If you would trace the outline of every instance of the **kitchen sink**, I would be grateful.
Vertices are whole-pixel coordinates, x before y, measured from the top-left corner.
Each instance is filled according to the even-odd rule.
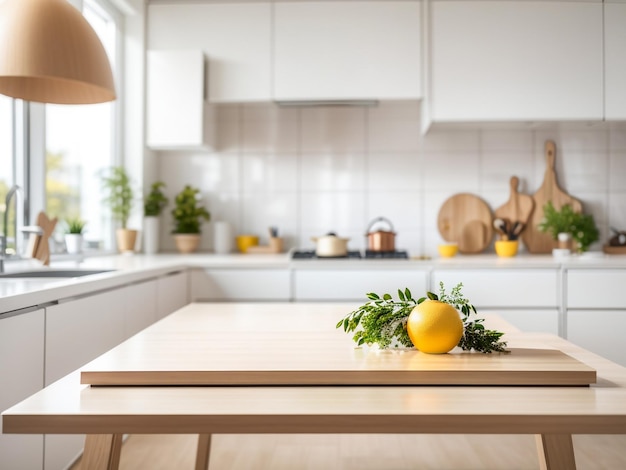
[[[4,273],[0,273],[0,279],[27,278],[74,278],[110,272],[113,270],[97,270],[75,269],[42,269],[40,270],[20,271]]]

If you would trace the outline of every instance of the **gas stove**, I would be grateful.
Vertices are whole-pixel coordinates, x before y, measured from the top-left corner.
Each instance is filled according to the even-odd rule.
[[[408,252],[404,250],[398,250],[390,252],[379,252],[367,250],[363,253],[357,250],[349,250],[346,256],[334,257],[318,257],[315,252],[315,250],[296,250],[292,252],[292,259],[297,260],[320,259],[396,259],[408,259]]]

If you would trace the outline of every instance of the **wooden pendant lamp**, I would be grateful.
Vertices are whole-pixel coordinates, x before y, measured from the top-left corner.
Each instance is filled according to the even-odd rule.
[[[112,72],[105,50],[96,33],[79,11],[65,0],[0,0],[0,94],[25,100],[47,103],[66,104],[89,104],[111,101],[116,98]]]

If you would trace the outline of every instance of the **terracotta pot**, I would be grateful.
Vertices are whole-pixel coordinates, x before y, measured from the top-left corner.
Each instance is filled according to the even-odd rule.
[[[200,234],[174,234],[175,243],[179,252],[185,254],[194,252],[198,247],[201,239]]]
[[[130,253],[134,252],[137,235],[138,234],[137,230],[123,229],[116,229],[116,237],[118,249],[121,253],[130,252]]]
[[[366,235],[368,240],[368,250],[378,252],[391,252],[395,251],[395,237],[396,235],[393,231],[393,226],[389,220],[383,217],[378,217],[369,224]],[[387,231],[378,229],[375,233],[370,231],[374,225],[379,222],[383,222],[387,224],[390,229]]]

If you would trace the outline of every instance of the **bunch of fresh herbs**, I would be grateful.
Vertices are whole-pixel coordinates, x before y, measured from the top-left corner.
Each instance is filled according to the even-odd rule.
[[[365,294],[369,301],[350,313],[336,324],[337,329],[343,327],[345,332],[354,332],[353,339],[359,346],[376,344],[382,349],[389,348],[394,338],[405,347],[412,347],[413,345],[408,335],[406,324],[410,313],[419,304],[427,299],[436,300],[450,304],[461,313],[464,327],[464,333],[458,346],[467,351],[473,350],[481,353],[506,352],[506,342],[500,340],[504,333],[494,330],[489,330],[484,327],[484,319],[473,317],[477,313],[475,307],[462,294],[462,283],[457,284],[447,295],[442,281],[440,285],[439,296],[429,291],[426,297],[415,300],[408,288],[398,290],[398,300],[394,300],[390,294],[379,295],[374,293]]]

